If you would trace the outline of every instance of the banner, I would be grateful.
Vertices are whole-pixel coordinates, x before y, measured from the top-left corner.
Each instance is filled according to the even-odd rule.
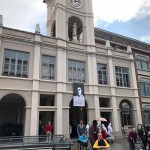
[[[84,91],[84,85],[80,83],[73,83],[73,106],[85,106],[85,102]]]

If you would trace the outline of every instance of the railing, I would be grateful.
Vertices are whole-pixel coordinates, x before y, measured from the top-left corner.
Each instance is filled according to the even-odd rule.
[[[71,150],[71,146],[74,144],[63,135],[53,135],[49,137],[49,140],[46,140],[46,136],[16,136],[0,137],[0,149],[6,149],[13,150],[11,149],[20,150],[26,150],[30,149],[35,150],[51,150],[62,149]]]

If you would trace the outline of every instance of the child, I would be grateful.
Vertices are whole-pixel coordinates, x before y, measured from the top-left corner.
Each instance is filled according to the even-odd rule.
[[[85,132],[84,131],[80,137],[79,136],[78,143],[80,143],[80,147],[81,146],[85,148],[88,149],[88,137],[87,137]]]

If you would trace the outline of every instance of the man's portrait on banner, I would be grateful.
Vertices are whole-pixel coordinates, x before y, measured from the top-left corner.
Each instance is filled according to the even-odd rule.
[[[84,88],[83,84],[79,84],[75,83],[73,85],[74,92],[73,101],[73,105],[76,106],[85,106],[85,101],[84,92]]]

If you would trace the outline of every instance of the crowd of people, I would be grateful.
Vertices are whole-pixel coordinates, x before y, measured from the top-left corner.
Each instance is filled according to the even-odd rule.
[[[128,137],[128,139],[130,150],[135,150],[135,146],[138,140],[139,141],[141,142],[141,146],[143,150],[147,150],[147,146],[148,148],[148,150],[150,150],[150,127],[149,125],[146,129],[145,125],[141,125],[141,130],[140,128],[137,132],[135,128],[131,128],[133,129],[129,132]]]
[[[78,140],[79,144],[87,149],[88,149],[88,142],[90,142],[90,143],[93,148],[93,150],[98,149],[109,149],[110,147],[109,143],[112,142],[114,142],[114,136],[113,129],[111,123],[108,124],[107,129],[104,124],[101,124],[99,127],[97,120],[93,120],[92,124],[91,122],[91,125],[89,121],[86,126],[83,122],[83,120],[80,120],[80,122],[76,127],[76,133],[79,138]],[[135,146],[138,140],[139,142],[140,140],[142,147],[142,149],[145,150],[150,150],[150,127],[149,125],[146,129],[145,125],[141,125],[141,130],[140,128],[137,132],[135,128],[134,128],[129,132],[128,137],[128,141],[130,150],[135,150]],[[48,122],[48,124],[44,126],[43,127],[42,121],[39,121],[39,135],[41,135],[45,134],[46,136],[46,142],[48,142],[52,139],[50,139],[53,129],[51,122]],[[75,131],[73,130],[71,126],[70,129],[70,134]]]
[[[109,142],[114,142],[114,139],[113,130],[110,122],[107,128],[106,128],[104,124],[101,124],[101,126],[98,125],[97,120],[93,120],[92,124],[90,126],[90,122],[85,126],[82,120],[81,120],[79,124],[77,126],[77,133],[79,138],[78,141],[79,142],[81,146],[86,147],[84,148],[88,149],[88,142],[90,142],[90,143],[94,150],[95,149],[109,149],[110,147]]]

